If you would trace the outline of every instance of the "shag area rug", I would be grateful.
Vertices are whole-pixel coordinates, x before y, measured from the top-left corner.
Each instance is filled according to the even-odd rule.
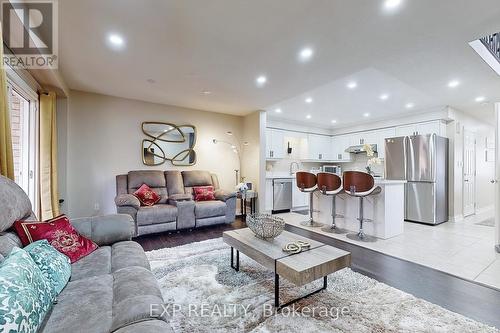
[[[408,294],[348,269],[341,270],[328,277],[328,289],[320,292],[278,312],[274,311],[274,274],[244,255],[240,253],[240,271],[236,272],[230,266],[230,248],[219,238],[172,248],[167,248],[147,253],[154,274],[158,280],[171,317],[171,324],[175,332],[371,332],[472,332],[500,332],[495,329]],[[322,281],[298,288],[281,278],[280,283],[280,296],[282,302],[305,294],[322,286]]]

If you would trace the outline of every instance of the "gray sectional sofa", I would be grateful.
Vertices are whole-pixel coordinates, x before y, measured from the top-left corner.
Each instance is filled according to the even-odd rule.
[[[116,176],[117,195],[115,201],[118,213],[128,214],[135,220],[136,236],[147,234],[184,229],[190,229],[205,226],[224,223],[231,223],[235,220],[236,206],[236,193],[221,190],[217,176],[207,171],[168,171],[144,170],[142,171],[131,171],[127,174]],[[141,206],[139,200],[132,194],[143,184],[147,185],[161,197],[160,201],[152,207]],[[216,200],[193,202],[192,188],[197,186],[213,186],[216,191]]]
[[[134,221],[127,215],[110,215],[110,216],[76,219],[71,221],[74,227],[83,235],[91,239],[99,245],[98,249],[89,255],[72,264],[72,273],[70,281],[58,296],[58,301],[47,316],[39,332],[48,333],[57,333],[78,332],[97,333],[114,332],[121,333],[138,332],[167,333],[172,331],[165,317],[158,318],[150,314],[151,304],[163,304],[163,299],[157,282],[150,270],[149,263],[141,246],[137,243],[130,240],[134,233]],[[8,255],[14,246],[22,247],[20,240],[10,227],[17,220],[34,220],[30,200],[19,186],[7,178],[0,176],[0,262]]]

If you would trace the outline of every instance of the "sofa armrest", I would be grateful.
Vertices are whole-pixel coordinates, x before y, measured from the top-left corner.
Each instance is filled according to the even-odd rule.
[[[134,209],[139,209],[141,204],[138,198],[131,194],[121,194],[115,197],[115,203],[117,207],[130,206],[136,208]]]
[[[195,201],[191,200],[183,200],[179,201],[177,200],[169,199],[169,204],[173,205],[173,206],[177,207],[178,212],[177,219],[177,230],[195,228]]]
[[[215,192],[215,196],[216,200],[220,200],[225,202],[228,200],[237,196],[237,193],[235,192],[227,192],[223,190],[216,190]]]
[[[71,223],[79,233],[89,238],[99,245],[109,245],[121,241],[131,240],[135,233],[135,224],[131,216],[124,214],[113,214],[115,215],[98,216],[94,217],[80,218],[71,220]]]

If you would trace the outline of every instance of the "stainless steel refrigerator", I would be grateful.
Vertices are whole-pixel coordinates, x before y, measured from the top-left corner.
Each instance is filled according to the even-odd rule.
[[[448,139],[434,134],[389,138],[385,139],[385,179],[390,180],[407,180],[405,187],[405,220],[435,225],[448,221],[448,149],[449,143]]]

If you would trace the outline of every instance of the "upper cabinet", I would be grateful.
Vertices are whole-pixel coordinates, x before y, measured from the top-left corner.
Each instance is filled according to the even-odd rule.
[[[307,134],[300,132],[266,128],[266,159],[279,159],[289,156],[290,158],[310,161],[339,162],[348,162],[352,160],[352,155],[344,151],[350,146],[368,144],[376,144],[378,158],[385,158],[385,138],[404,136],[409,136],[417,134],[425,135],[434,133],[441,136],[446,136],[446,124],[440,120],[432,121],[387,128],[375,130],[332,136],[317,134]],[[287,147],[291,147],[291,154],[287,153]]]
[[[267,128],[266,131],[266,158],[271,159],[282,159],[285,155],[285,146],[284,141],[285,135],[285,131],[281,130]]]
[[[349,141],[350,145],[354,146],[357,145],[372,144],[376,144],[377,136],[377,132],[375,131],[367,131],[363,132],[356,133],[349,135],[350,139]]]
[[[332,160],[332,152],[331,148],[332,144],[332,139],[330,136],[324,135],[308,134],[308,152],[307,159],[310,160],[327,161]]]
[[[396,136],[396,129],[394,128],[386,128],[388,129],[384,129],[377,131],[377,142],[376,140],[377,148],[377,156],[380,158],[385,158],[385,139],[387,138],[391,138]]]
[[[332,139],[332,160],[342,162],[347,162],[351,161],[351,154],[345,151],[351,144],[352,139],[350,135],[337,135],[339,136],[334,136]]]
[[[446,137],[446,125],[438,120],[437,121],[433,121],[413,124],[401,126],[396,127],[396,137],[402,136],[423,135],[432,134],[436,134],[440,136]]]

